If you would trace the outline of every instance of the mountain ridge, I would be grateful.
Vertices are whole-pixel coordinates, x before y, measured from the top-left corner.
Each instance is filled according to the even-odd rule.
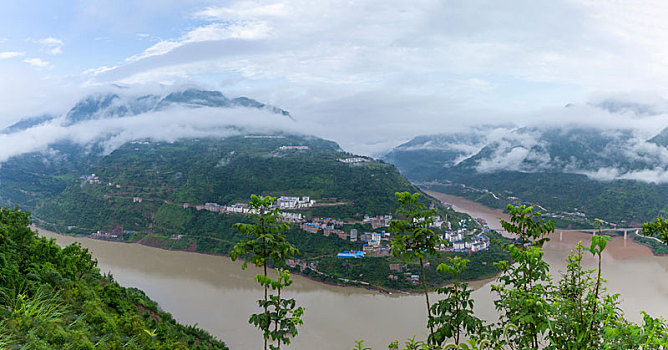
[[[112,92],[89,95],[78,101],[64,116],[63,126],[73,125],[86,120],[128,117],[150,112],[164,111],[176,105],[188,108],[200,108],[204,107],[221,108],[247,108],[259,110],[265,110],[271,113],[288,117],[290,121],[294,119],[289,112],[280,108],[260,102],[254,99],[242,96],[230,99],[219,91],[190,88],[176,91],[163,95],[146,94],[142,95],[124,94]],[[49,114],[40,116],[24,118],[0,131],[1,134],[8,134],[25,130],[56,119],[59,117]]]
[[[590,127],[540,128],[515,128],[502,127],[473,129],[466,132],[443,135],[420,136],[391,150],[381,158],[395,165],[412,182],[421,183],[440,182],[439,190],[463,196],[502,209],[507,203],[524,203],[537,204],[556,212],[584,211],[591,220],[596,217],[616,222],[643,222],[668,213],[668,146],[664,145],[668,128],[649,139],[638,137],[631,129],[612,130]]]

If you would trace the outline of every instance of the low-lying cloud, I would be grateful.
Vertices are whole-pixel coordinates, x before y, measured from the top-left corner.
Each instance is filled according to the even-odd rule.
[[[301,133],[297,125],[286,117],[264,111],[258,111],[240,108],[230,109],[173,107],[169,110],[142,114],[130,117],[89,120],[67,126],[64,125],[64,116],[43,124],[15,133],[0,135],[0,162],[4,162],[12,157],[31,152],[48,152],[53,144],[64,141],[70,141],[83,146],[93,143],[99,143],[106,155],[129,141],[148,138],[157,141],[175,141],[182,138],[225,137],[245,133],[274,133],[278,132]]]

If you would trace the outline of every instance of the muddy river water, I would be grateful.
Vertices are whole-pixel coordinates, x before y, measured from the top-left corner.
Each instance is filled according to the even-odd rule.
[[[249,315],[257,311],[255,300],[261,297],[262,291],[251,277],[259,271],[250,267],[242,272],[241,264],[226,257],[164,250],[144,246],[64,236],[40,230],[42,235],[54,237],[61,246],[77,241],[90,249],[103,273],[110,272],[121,285],[140,288],[181,323],[198,325],[226,342],[231,349],[257,349],[261,347],[260,333],[247,323]],[[301,350],[322,349],[351,349],[355,340],[364,339],[366,345],[383,350],[392,339],[402,340],[417,334],[419,339],[425,336],[425,314],[424,297],[420,295],[389,295],[358,288],[348,288],[327,285],[294,275],[295,283],[284,293],[306,308],[303,328],[289,349]],[[608,246],[603,259],[603,275],[608,281],[609,291],[622,294],[621,306],[630,320],[640,321],[640,310],[646,310],[654,316],[668,317],[668,257],[654,257],[648,249],[622,237],[616,237]],[[555,273],[565,266],[564,259],[578,240],[588,241],[590,236],[583,233],[569,232],[562,235],[555,234],[545,248],[545,258],[551,265]],[[466,212],[475,217],[485,218],[492,228],[499,228],[498,218],[503,218],[504,213],[458,197],[433,193],[441,200],[453,205],[456,210]],[[490,281],[479,281],[471,284],[477,288],[473,295],[476,301],[476,314],[485,319],[494,321],[493,298],[490,292]],[[594,259],[587,257],[585,264],[594,266]]]

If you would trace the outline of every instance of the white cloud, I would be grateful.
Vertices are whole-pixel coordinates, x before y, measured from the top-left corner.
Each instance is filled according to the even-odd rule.
[[[561,0],[512,2],[417,0],[311,1],[307,0],[206,2],[208,7],[192,9],[194,2],[172,1],[158,9],[148,0],[122,6],[108,0],[80,4],[87,25],[93,22],[109,31],[92,32],[116,43],[118,32],[138,38],[159,33],[146,18],[176,6],[189,22],[181,27],[172,24],[161,42],[131,40],[134,45],[145,43],[143,49],[80,70],[83,76],[61,78],[89,86],[105,86],[110,83],[202,83],[232,94],[249,96],[290,110],[296,118],[315,126],[317,132],[341,142],[345,148],[368,155],[386,150],[418,134],[446,132],[455,126],[512,121],[524,125],[601,124],[624,127],[626,123],[645,132],[665,123],[664,115],[638,119],[606,113],[590,106],[577,106],[563,113],[562,105],[581,102],[596,94],[607,96],[620,90],[647,91],[668,97],[668,72],[668,27],[662,25],[668,15],[667,6],[651,0],[606,2]],[[50,37],[54,50],[62,50],[62,40]],[[536,164],[541,164],[540,155],[529,152],[526,157],[537,157]]]
[[[668,168],[656,167],[654,168],[637,170],[624,172],[616,168],[601,168],[594,172],[592,171],[583,171],[578,173],[585,175],[590,178],[602,181],[625,180],[631,180],[657,184],[664,184],[668,183]]]
[[[619,9],[623,5],[571,1],[506,3],[424,0],[409,2],[394,0],[370,0],[358,2],[290,0],[265,2],[234,0],[219,6],[212,6],[193,12],[193,17],[205,22],[179,35],[156,43],[111,69],[101,69],[92,80],[98,83],[143,83],[153,81],[169,82],[186,80],[216,82],[235,74],[239,79],[235,85],[226,88],[241,89],[257,97],[267,94],[279,105],[291,104],[295,94],[303,97],[301,105],[335,101],[340,96],[386,95],[390,99],[414,98],[416,102],[428,98],[456,102],[465,114],[474,114],[481,110],[500,112],[522,112],[584,100],[589,93],[668,86],[668,68],[660,56],[638,54],[663,50],[663,43],[668,40],[668,30],[659,25],[651,31],[642,28],[629,32],[610,31],[612,24],[629,22]],[[411,104],[402,107],[418,122],[429,123],[430,113],[424,114],[422,106]],[[440,106],[442,123],[431,126],[446,128],[461,119],[449,112],[450,106]],[[640,18],[664,18],[654,14],[650,6],[633,11]],[[277,91],[268,92],[265,87],[278,81],[285,82],[290,88],[277,87]],[[375,110],[372,115],[385,114],[385,110]],[[628,27],[642,26],[630,21]],[[496,121],[497,114],[486,119]],[[341,113],[335,117],[348,118]],[[630,40],[642,36],[642,40]]]
[[[42,47],[42,51],[43,51],[52,55],[62,54],[62,47],[64,46],[64,42],[60,39],[52,37],[41,39],[37,41]]]
[[[502,74],[529,82],[572,83],[605,90],[622,82],[627,86],[646,86],[647,79],[668,81],[668,70],[654,48],[660,48],[668,35],[661,25],[654,27],[642,26],[639,19],[662,20],[663,7],[647,6],[631,11],[638,20],[633,21],[624,15],[634,4],[580,3],[565,1],[543,4],[524,3],[520,5],[473,2],[450,2],[446,4],[435,0],[424,0],[413,2],[373,0],[358,2],[288,0],[280,2],[231,1],[224,6],[214,6],[195,12],[194,16],[211,22],[195,28],[178,38],[162,41],[141,54],[131,57],[130,62],[154,56],[164,55],[179,47],[193,42],[226,40],[231,38],[254,40],[270,37],[280,42],[269,55],[244,55],[250,64],[272,63],[263,68],[277,75],[290,74],[292,79],[307,76],[317,77],[343,63],[345,70],[335,72],[339,80],[348,80],[344,75],[355,75],[359,67],[369,72],[366,81],[377,79],[379,75],[408,72],[421,72],[464,74]],[[476,76],[462,81],[471,84],[484,81],[486,87],[497,84]],[[619,22],[629,26],[628,30],[610,28]],[[635,60],[644,62],[651,67],[626,64]],[[636,52],[651,51],[655,54],[643,58]],[[308,74],[297,74],[294,69],[308,68]],[[303,67],[312,62],[314,67]],[[622,71],[613,67],[626,67]],[[328,58],[340,58],[333,62]],[[630,68],[635,74],[627,74]]]
[[[29,64],[35,67],[45,67],[49,65],[50,64],[46,61],[41,60],[43,59],[37,58],[27,58],[23,60],[24,62]]]
[[[250,18],[252,18],[287,16],[289,13],[284,3],[277,3],[266,5],[258,5],[252,2],[238,2],[233,4],[229,7],[209,7],[201,11],[196,12],[193,16],[209,20],[228,20],[232,19],[243,20]]]
[[[222,137],[241,133],[239,127],[255,132],[275,132],[281,130],[297,133],[304,127],[293,122],[288,118],[267,112],[240,108],[232,109],[200,108],[196,109],[175,107],[165,111],[143,114],[131,117],[90,120],[63,127],[64,116],[52,121],[17,133],[0,135],[0,163],[18,155],[29,152],[47,152],[52,144],[67,140],[83,145],[99,141],[107,154],[126,142],[137,139],[146,138],[163,141],[172,141],[182,138],[195,138],[212,136]]]
[[[137,61],[151,57],[163,55],[187,44],[211,41],[218,41],[232,39],[252,40],[264,38],[268,36],[269,29],[265,23],[257,22],[247,22],[245,23],[215,23],[199,27],[189,32],[181,38],[174,40],[163,40],[146,49],[143,53],[129,57],[126,61],[130,62]]]
[[[5,51],[7,52],[0,52],[0,59],[6,59],[23,56],[25,55],[25,52],[9,51]]]

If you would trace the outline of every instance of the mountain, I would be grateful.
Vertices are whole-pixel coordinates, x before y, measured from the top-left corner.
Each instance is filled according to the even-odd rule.
[[[263,110],[293,119],[289,112],[280,108],[265,104],[247,97],[228,98],[218,91],[212,91],[196,89],[186,89],[172,92],[166,95],[126,95],[119,93],[104,93],[87,96],[75,104],[65,115],[64,126],[72,125],[87,120],[111,118],[118,118],[137,115],[150,112],[162,111],[175,106],[180,106],[186,108],[199,108],[203,107],[220,108],[245,108]],[[37,125],[56,119],[58,117],[51,115],[45,115],[36,117],[25,118],[1,131],[0,133],[7,134],[28,129]]]
[[[651,139],[648,141],[661,146],[668,147],[668,127],[665,127],[661,132]]]
[[[126,214],[123,210],[109,212],[109,198],[113,198],[105,186],[83,186],[80,176],[93,173],[105,184],[143,190],[125,191],[126,196],[148,196],[170,202],[188,202],[196,205],[211,202],[226,204],[248,201],[250,194],[306,196],[332,204],[311,209],[317,214],[341,217],[357,217],[393,213],[396,203],[394,192],[416,190],[392,165],[344,152],[336,143],[314,137],[264,131],[257,133],[233,124],[221,128],[198,132],[199,138],[190,136],[178,137],[179,128],[189,131],[188,121],[196,118],[190,116],[170,127],[170,137],[155,139],[151,137],[118,138],[130,132],[137,135],[135,130],[125,128],[106,129],[85,141],[56,138],[41,151],[11,156],[0,164],[0,204],[17,205],[33,211],[37,218],[53,225],[53,229],[60,231],[66,226],[84,227],[96,230],[120,225],[141,231],[137,223],[153,224],[149,216],[123,221]],[[177,105],[186,108],[239,108],[264,109],[282,116],[290,116],[287,112],[244,97],[229,99],[219,92],[189,89],[170,93],[165,96],[149,95],[131,97],[114,94],[90,96],[79,101],[65,116],[66,123],[59,128],[68,131],[69,125],[88,120],[122,117],[167,109]],[[30,128],[49,120],[45,117],[9,127],[6,136],[16,138],[22,128]],[[101,210],[83,215],[78,214],[94,207]]]
[[[55,118],[53,115],[46,115],[37,116],[33,117],[25,118],[16,123],[11,125],[3,130],[0,130],[0,134],[9,134],[23,130],[25,130],[51,120]]]
[[[510,128],[506,127],[473,129],[466,132],[446,135],[420,136],[392,150],[382,158],[397,166],[403,174],[413,181],[422,183],[439,182],[438,189],[465,196],[496,207],[503,207],[510,202],[535,203],[559,215],[563,212],[582,212],[590,219],[600,218],[620,223],[643,222],[668,213],[668,161],[668,148],[665,143],[666,130],[649,140],[640,138],[631,130],[608,130],[586,127]]]
[[[218,91],[210,91],[195,89],[188,89],[170,93],[166,96],[150,95],[120,97],[118,94],[106,94],[90,96],[77,103],[66,115],[67,124],[73,124],[84,120],[131,116],[144,113],[164,110],[174,106],[179,106],[190,108],[210,107],[215,108],[235,108],[239,107],[246,108],[262,109],[274,113],[290,117],[290,113],[277,107],[270,106],[246,97],[230,99]]]
[[[93,229],[108,228],[118,225],[134,230],[147,229],[152,222],[148,215],[125,220],[125,212],[110,213],[104,208],[118,204],[122,207],[131,203],[132,197],[150,197],[159,201],[157,206],[149,202],[146,206],[151,213],[175,206],[164,202],[202,204],[209,202],[228,204],[247,201],[251,194],[297,196],[308,196],[317,201],[327,201],[338,204],[310,210],[323,216],[352,217],[368,214],[375,215],[393,213],[395,206],[394,191],[416,190],[392,165],[345,153],[335,143],[314,137],[283,135],[248,135],[216,139],[187,139],[174,142],[156,142],[141,140],[126,144],[93,162],[84,170],[74,174],[74,168],[62,169],[43,168],[42,178],[60,184],[53,191],[37,193],[32,197],[20,192],[21,205],[31,205],[37,217],[48,222],[59,223],[60,227],[75,226]],[[101,184],[93,186],[83,186],[79,177],[85,174],[95,174]],[[12,187],[25,189],[29,184],[15,183]],[[359,163],[343,163],[344,159],[358,159]],[[25,173],[40,174],[40,170],[35,167]],[[50,199],[45,199],[43,193],[54,194]],[[145,205],[136,205],[135,211]]]

